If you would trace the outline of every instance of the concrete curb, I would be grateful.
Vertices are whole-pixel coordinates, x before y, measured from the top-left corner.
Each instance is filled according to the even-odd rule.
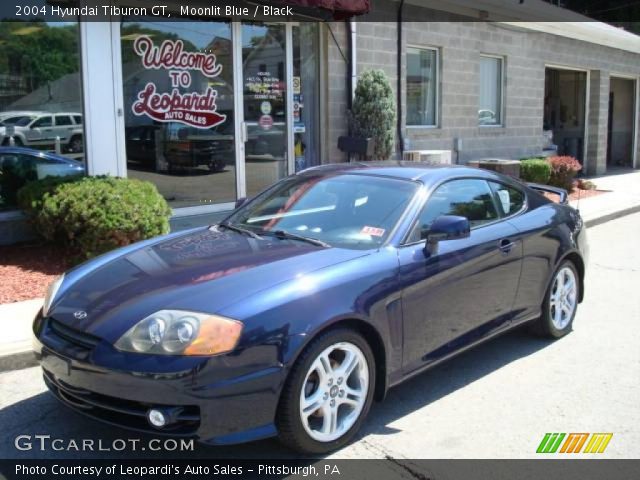
[[[24,349],[6,354],[0,355],[0,373],[8,371],[28,368],[39,365],[30,347]],[[585,221],[587,228],[599,225],[615,219],[635,213],[640,212],[640,205],[636,205],[621,210],[605,214]]]
[[[0,356],[0,373],[8,371],[17,370],[33,367],[38,365],[34,352],[30,349]]]
[[[634,205],[634,206],[599,216],[585,221],[587,228],[599,225],[615,219],[635,213],[640,212],[640,205]]]

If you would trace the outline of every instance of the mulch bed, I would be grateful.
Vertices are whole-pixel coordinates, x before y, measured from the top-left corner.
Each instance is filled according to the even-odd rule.
[[[607,190],[599,190],[595,189],[589,190],[582,190],[575,188],[573,192],[569,194],[568,200],[571,201],[584,200],[584,199],[600,195],[606,193],[610,192]],[[549,199],[555,202],[559,202],[559,196],[548,192],[544,192],[543,195]]]
[[[22,244],[10,246],[0,246],[0,304],[26,300],[44,296],[49,283],[71,266],[63,250],[49,245],[35,244]]]
[[[589,190],[583,190],[575,189],[569,196],[569,201],[580,200],[591,197],[600,195],[606,193],[610,192],[607,190],[599,190],[595,189]]]

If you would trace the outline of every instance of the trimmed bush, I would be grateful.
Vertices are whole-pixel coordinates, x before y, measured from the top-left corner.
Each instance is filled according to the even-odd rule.
[[[520,178],[525,181],[534,183],[545,184],[548,182],[551,175],[551,165],[549,161],[545,159],[533,158],[529,159],[521,160],[520,165]]]
[[[392,88],[383,70],[369,70],[361,74],[356,86],[352,109],[350,117],[353,135],[365,138],[373,138],[375,142],[374,155],[376,159],[385,160],[389,158],[393,152],[396,115],[396,106]]]
[[[45,195],[53,193],[57,187],[65,183],[76,182],[82,179],[84,175],[77,175],[73,176],[49,176],[41,180],[29,182],[17,191],[17,205],[29,214],[41,210]]]
[[[61,245],[82,259],[88,259],[115,248],[168,232],[171,210],[164,199],[153,184],[139,180],[109,177],[82,177],[71,180],[67,179],[54,180],[48,179],[28,184],[18,192],[19,204],[31,218],[36,231],[47,240]]]
[[[575,176],[582,168],[578,160],[570,156],[556,156],[548,158],[551,165],[551,175],[548,184],[562,188],[572,193],[574,187],[573,182]]]

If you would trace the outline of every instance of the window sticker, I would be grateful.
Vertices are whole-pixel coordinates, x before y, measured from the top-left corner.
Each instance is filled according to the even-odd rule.
[[[368,226],[364,226],[361,231],[362,234],[367,234],[372,236],[379,237],[383,236],[385,232],[385,229],[374,227]]]

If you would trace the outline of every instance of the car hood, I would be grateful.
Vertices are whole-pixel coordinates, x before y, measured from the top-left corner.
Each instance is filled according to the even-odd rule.
[[[111,341],[115,340],[137,322],[161,309],[182,309],[210,313],[215,313],[260,291],[313,271],[366,255],[367,251],[320,247],[303,242],[266,237],[256,239],[228,230],[219,230],[215,227],[197,230],[132,249],[127,249],[120,255],[107,257],[106,261],[99,258],[81,268],[81,274],[71,274],[64,283],[49,315],[64,324]],[[84,315],[77,312],[86,312],[86,318],[75,318]]]

